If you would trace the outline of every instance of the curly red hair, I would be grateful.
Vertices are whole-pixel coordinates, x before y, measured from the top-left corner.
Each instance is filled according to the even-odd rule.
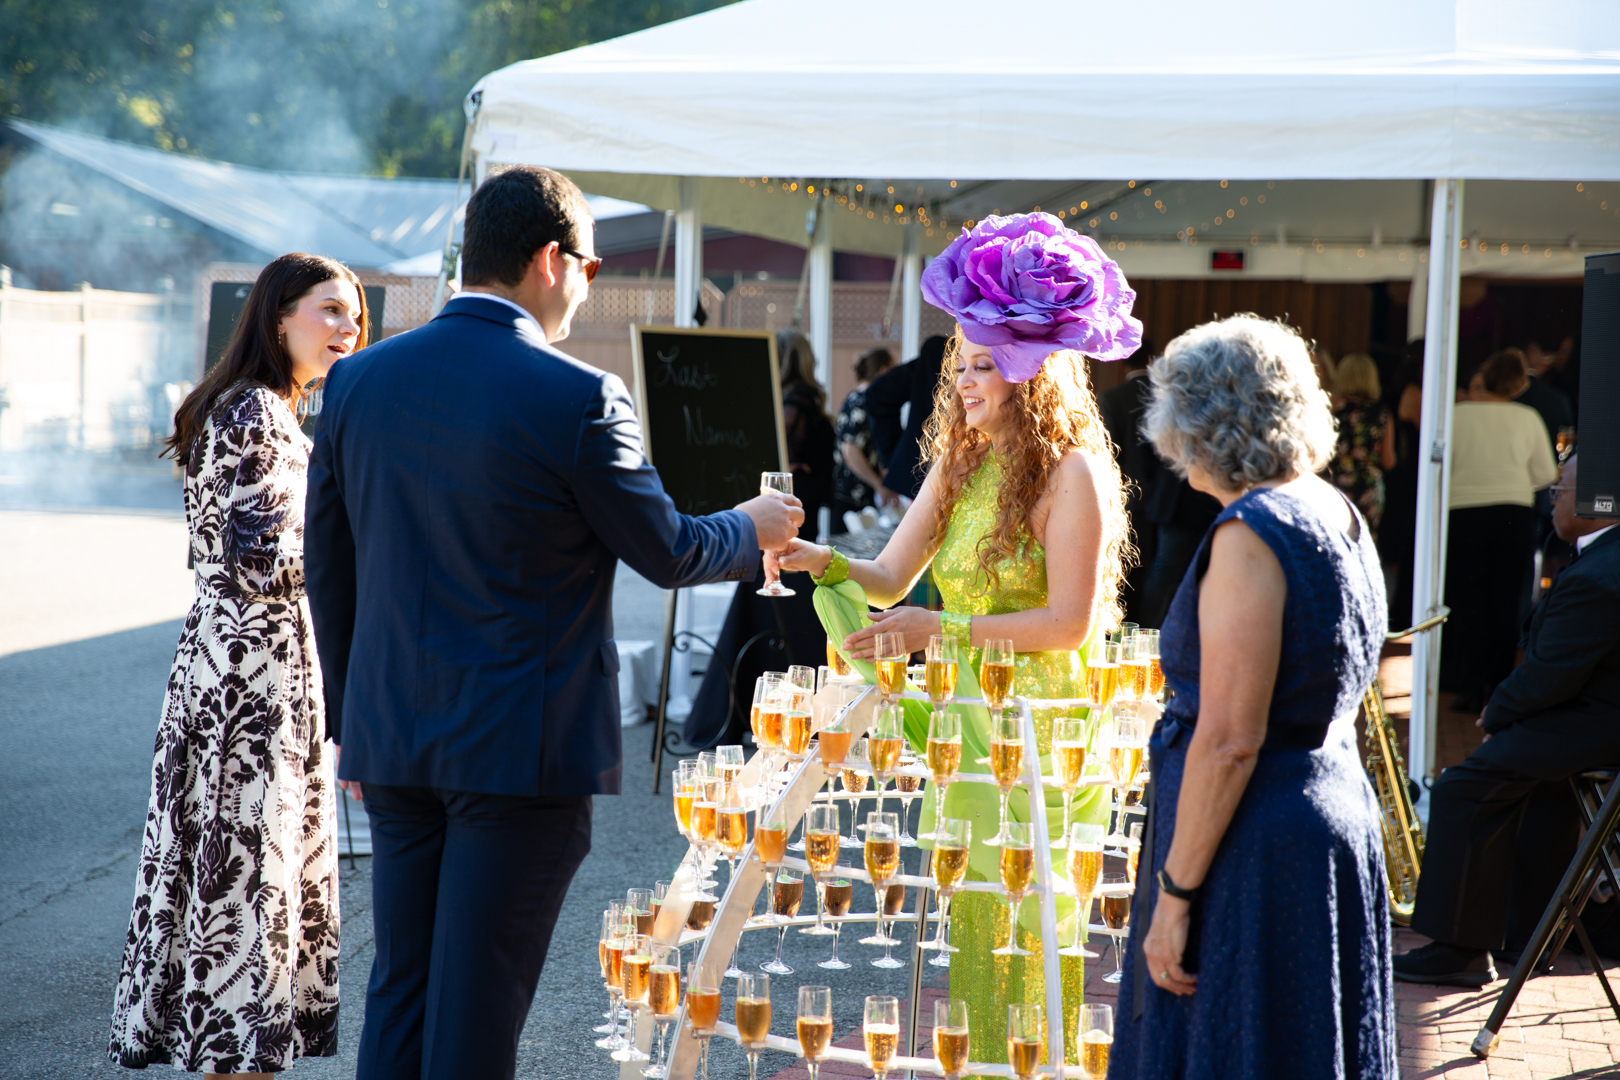
[[[1127,564],[1136,558],[1125,510],[1124,480],[1091,388],[1085,357],[1069,349],[1052,353],[1032,379],[1010,385],[1013,392],[1007,404],[1014,426],[994,528],[979,541],[978,557],[991,591],[999,586],[998,563],[1021,557],[1034,539],[1028,523],[1039,500],[1048,490],[1056,465],[1065,454],[1078,449],[1089,456],[1103,516],[1102,574],[1096,608],[1105,628],[1117,625],[1123,613],[1119,598]],[[965,340],[958,326],[947,345],[933,411],[925,430],[925,459],[939,463],[940,497],[935,516],[934,545],[940,544],[961,489],[992,447],[988,436],[968,426],[956,384],[956,359]]]

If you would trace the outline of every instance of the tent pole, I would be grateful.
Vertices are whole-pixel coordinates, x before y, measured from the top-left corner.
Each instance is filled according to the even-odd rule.
[[[905,362],[917,357],[920,347],[920,329],[921,307],[920,282],[921,263],[919,247],[919,224],[911,223],[904,227],[901,339],[899,362]]]
[[[831,384],[833,250],[830,235],[831,230],[824,204],[818,196],[807,266],[810,316],[808,335],[815,360],[815,376],[821,386],[830,390]]]
[[[1434,181],[1426,305],[1425,351],[1422,394],[1412,616],[1414,624],[1438,614],[1444,598],[1453,405],[1456,380],[1460,279],[1459,243],[1462,235],[1464,180],[1455,179]],[[1412,645],[1413,660],[1409,768],[1411,777],[1419,782],[1434,775],[1436,755],[1437,688],[1442,627],[1418,637]],[[1423,789],[1419,812],[1427,818],[1427,788]]]
[[[703,271],[700,178],[683,176],[680,180],[680,209],[676,212],[674,268],[675,293],[673,322],[676,327],[691,328],[697,326],[695,316],[699,303]]]

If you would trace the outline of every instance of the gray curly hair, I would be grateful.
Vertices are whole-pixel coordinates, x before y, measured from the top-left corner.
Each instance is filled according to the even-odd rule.
[[[1328,395],[1321,387],[1305,341],[1289,326],[1252,315],[1238,315],[1196,327],[1177,337],[1148,369],[1155,393],[1145,415],[1145,432],[1163,458],[1183,477],[1195,463],[1221,485],[1237,490],[1278,477],[1319,472],[1328,462],[1337,444],[1336,426]]]

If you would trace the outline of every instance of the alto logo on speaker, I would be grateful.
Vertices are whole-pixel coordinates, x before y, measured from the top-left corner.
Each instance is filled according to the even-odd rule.
[[[1595,496],[1593,504],[1593,514],[1599,514],[1613,513],[1614,508],[1614,497],[1611,495]]]

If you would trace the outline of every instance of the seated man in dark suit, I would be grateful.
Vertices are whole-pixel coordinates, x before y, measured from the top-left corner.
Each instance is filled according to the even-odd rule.
[[[619,793],[622,755],[611,595],[620,559],[663,589],[755,577],[760,546],[784,547],[804,518],[796,499],[770,495],[704,518],[679,514],[646,458],[639,426],[623,381],[557,351],[597,267],[593,223],[579,188],[553,171],[518,165],[484,180],[466,206],[462,291],[428,324],[352,355],[331,369],[309,470],[306,539],[307,585],[324,680],[329,733],[342,750],[337,775],[368,804],[373,840],[373,913],[377,943],[358,1055],[358,1080],[511,1079],[519,1041],[568,884],[590,847],[592,795]]]
[[[1479,720],[1486,740],[1464,763],[1444,771],[1432,789],[1427,843],[1411,928],[1435,940],[1395,958],[1395,976],[1406,981],[1480,987],[1496,977],[1490,951],[1503,949],[1517,879],[1557,880],[1575,849],[1573,829],[1562,829],[1563,835],[1525,835],[1521,821],[1542,802],[1574,809],[1566,779],[1586,769],[1620,764],[1620,533],[1613,520],[1574,517],[1576,458],[1570,458],[1555,488],[1554,521],[1559,537],[1582,549],[1531,613],[1523,663],[1498,685]],[[1548,897],[1543,894],[1533,913],[1536,918]],[[1533,861],[1553,864],[1526,868]]]

